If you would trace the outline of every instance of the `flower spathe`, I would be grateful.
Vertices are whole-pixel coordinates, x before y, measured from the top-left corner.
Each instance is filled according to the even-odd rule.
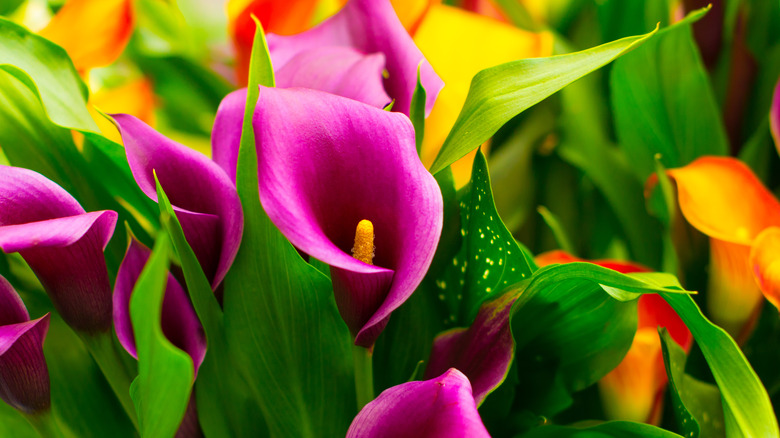
[[[111,211],[86,212],[73,197],[55,183],[32,170],[0,165],[0,249],[7,253],[19,252],[38,277],[61,316],[70,326],[78,331],[93,333],[110,331],[112,310],[110,285],[103,252],[113,233],[118,213]]]
[[[490,436],[480,418],[472,392],[470,383],[464,374],[452,367],[440,376],[430,380],[409,382],[389,388],[362,409],[353,421],[347,433],[347,438],[379,438],[402,437],[439,438],[481,438]]]
[[[426,91],[426,113],[430,112],[443,83],[417,47],[399,20],[389,0],[351,0],[338,13],[312,29],[296,35],[284,36],[269,34],[267,38],[269,50],[274,68],[277,72],[297,56],[305,52],[315,51],[328,47],[337,47],[350,48],[365,55],[382,54],[385,59],[385,66],[388,76],[384,81],[384,88],[389,96],[396,101],[392,109],[408,115],[417,80],[419,65],[420,79]],[[353,83],[365,81],[366,77],[356,77],[349,75]],[[316,75],[316,71],[310,69],[309,74]],[[348,75],[350,71],[344,70],[344,74]]]
[[[422,280],[431,262],[441,233],[443,217],[443,201],[438,185],[433,177],[422,165],[416,153],[413,128],[407,117],[375,108],[350,99],[309,89],[280,89],[261,87],[253,122],[257,143],[260,200],[270,219],[291,242],[302,251],[330,265],[337,305],[358,346],[371,347],[392,313],[409,297]],[[364,219],[373,222],[375,253],[372,266],[351,256],[357,224]]]
[[[187,353],[192,359],[196,376],[199,367],[203,362],[206,352],[206,340],[204,331],[186,292],[173,275],[169,273],[161,311],[162,315],[161,326],[164,334],[173,345]],[[114,311],[113,315],[116,333],[120,342],[130,355],[137,358],[135,339],[130,316],[130,302],[133,290],[138,279],[151,254],[150,250],[138,241],[132,238],[118,272],[113,295]]]
[[[780,226],[780,203],[745,164],[734,158],[718,157],[702,157],[684,167],[667,170],[668,175],[676,182],[680,208],[687,221],[698,230],[710,237],[710,279],[707,294],[707,305],[710,317],[737,339],[744,339],[754,320],[762,300],[762,295],[749,262],[751,247],[760,233],[769,227]]]
[[[117,123],[124,143],[129,164],[135,179],[142,191],[153,200],[157,201],[155,174],[174,208],[188,242],[195,253],[214,290],[218,287],[234,260],[240,244],[243,228],[243,217],[241,205],[234,184],[217,164],[201,154],[167,138],[133,116],[122,114],[111,115]]]
[[[49,409],[51,404],[50,395],[50,384],[48,370],[43,353],[43,342],[48,330],[50,317],[48,313],[42,317],[31,321],[22,300],[7,280],[0,275],[0,398],[16,409],[26,414],[35,414]]]

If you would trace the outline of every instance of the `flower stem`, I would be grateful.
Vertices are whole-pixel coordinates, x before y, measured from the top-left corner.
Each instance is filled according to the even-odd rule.
[[[353,358],[355,377],[356,394],[357,398],[358,412],[367,404],[374,399],[372,359],[372,350],[353,345]]]
[[[41,437],[46,438],[60,438],[64,436],[61,431],[60,427],[57,423],[56,419],[52,413],[52,411],[49,407],[47,410],[33,414],[24,415],[30,424],[31,424]]]
[[[88,350],[96,362],[137,431],[139,429],[138,423],[134,405],[129,392],[130,385],[132,379],[129,372],[125,366],[114,342],[111,332],[93,334],[80,334],[82,339]]]

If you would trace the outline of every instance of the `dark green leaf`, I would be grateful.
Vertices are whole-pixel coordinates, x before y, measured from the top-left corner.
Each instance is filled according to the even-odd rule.
[[[417,83],[412,98],[409,117],[414,127],[416,148],[419,156],[421,154],[424,135],[425,125],[426,97],[426,91],[421,83],[419,67],[418,66]]]
[[[702,155],[725,155],[729,149],[728,141],[720,113],[711,89],[708,77],[695,44],[690,23],[701,17],[703,12],[691,15],[685,20],[661,31],[657,36],[637,50],[617,61],[613,67],[610,79],[617,134],[628,159],[640,181],[644,181],[655,170],[654,156],[660,152],[663,164],[667,167],[677,167],[685,165]]]
[[[139,375],[131,386],[131,395],[134,401],[138,415],[142,437],[170,437],[175,434],[187,408],[194,379],[194,364],[188,354],[174,346],[164,335],[161,327],[162,304],[169,272],[169,262],[171,250],[169,236],[163,233],[158,237],[150,257],[133,290],[130,305],[130,314],[137,347]]]
[[[623,421],[614,421],[612,422],[606,422],[595,426],[585,427],[562,426],[554,425],[539,427],[525,434],[521,435],[522,438],[634,438],[683,438],[676,434],[654,426],[646,424]]]

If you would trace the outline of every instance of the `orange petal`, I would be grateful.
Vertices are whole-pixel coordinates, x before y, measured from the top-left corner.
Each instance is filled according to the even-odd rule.
[[[767,300],[771,302],[776,308],[780,309],[780,228],[774,227],[770,227],[765,230],[756,238],[750,253],[750,264],[760,289],[763,293]]]
[[[474,12],[481,15],[493,18],[500,21],[509,22],[508,18],[501,9],[492,0],[464,0],[461,6],[463,9]]]
[[[686,351],[690,349],[693,339],[692,335],[686,325],[669,304],[660,296],[656,294],[643,294],[638,300],[638,328],[641,329],[649,328],[656,331],[658,327],[665,327],[674,341]]]
[[[421,20],[427,11],[432,5],[441,3],[441,0],[390,0],[393,6],[399,19],[409,33],[413,35],[415,32]]]
[[[63,47],[68,53],[78,71],[83,72],[91,68],[109,65],[117,59],[124,49],[133,31],[134,23],[134,14],[131,0],[69,0],[39,34]]]
[[[660,419],[661,396],[666,380],[662,356],[660,340],[656,329],[644,328],[637,331],[629,351],[619,365],[599,381],[599,388],[606,417],[611,420],[624,420],[657,424]]]
[[[423,18],[413,39],[445,84],[430,115],[426,121],[423,149],[423,162],[427,165],[431,164],[455,121],[465,100],[473,76],[483,69],[518,59],[551,55],[553,38],[551,33],[535,33],[522,30],[490,18],[444,5],[432,5]],[[461,186],[469,180],[460,176],[455,185]]]
[[[106,114],[115,113],[122,113],[134,115],[149,125],[154,127],[155,121],[154,111],[155,107],[155,98],[152,87],[149,81],[145,79],[130,81],[118,87],[101,90],[93,95],[90,100],[90,109],[96,122],[104,136],[116,142],[121,144],[121,136],[114,125],[92,109],[96,108]]]
[[[703,157],[684,167],[667,170],[668,174],[676,181],[678,190],[678,200],[682,212],[688,222],[700,231],[712,238],[748,246],[761,231],[770,226],[780,226],[780,203],[763,185],[751,170],[737,159],[725,157]]]

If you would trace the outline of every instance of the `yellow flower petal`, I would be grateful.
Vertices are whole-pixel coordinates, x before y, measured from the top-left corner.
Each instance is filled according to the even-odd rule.
[[[39,34],[63,47],[68,53],[78,71],[83,72],[92,68],[109,65],[117,59],[124,49],[132,33],[134,24],[134,14],[131,0],[69,0]]]
[[[122,113],[134,115],[152,127],[155,123],[154,111],[155,105],[153,88],[147,79],[139,79],[130,81],[118,87],[100,90],[91,97],[89,108],[102,133],[109,139],[121,144],[121,137],[115,126],[94,110],[95,107],[106,114],[115,113]]]
[[[475,74],[486,68],[518,59],[551,55],[553,38],[550,33],[538,33],[528,32],[490,18],[444,5],[432,5],[423,18],[414,36],[415,42],[445,84],[430,115],[426,121],[425,135],[423,147],[423,162],[429,166],[432,162],[455,121],[466,98],[471,80]],[[465,172],[456,171],[456,185],[460,186],[466,183],[470,174],[470,160],[465,163]]]
[[[776,227],[771,227],[764,230],[756,239],[750,253],[750,264],[760,289],[763,293],[767,300],[771,302],[776,308],[780,309],[780,228]]]
[[[432,5],[441,3],[441,0],[391,0],[391,3],[394,8],[399,19],[410,34],[414,34],[423,16]]]

